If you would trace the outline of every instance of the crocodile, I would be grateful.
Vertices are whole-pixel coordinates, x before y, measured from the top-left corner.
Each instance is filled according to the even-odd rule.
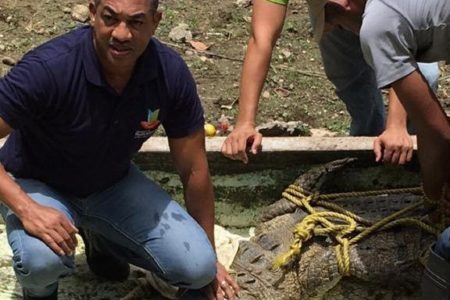
[[[335,251],[335,241],[325,236],[316,236],[304,243],[301,254],[282,268],[274,269],[273,264],[276,257],[287,252],[294,240],[294,227],[308,215],[305,211],[286,199],[282,198],[268,207],[262,215],[262,221],[255,231],[255,236],[248,241],[241,241],[237,255],[231,265],[241,289],[240,299],[251,300],[272,299],[276,300],[303,299],[414,299],[419,295],[418,287],[423,269],[421,260],[436,236],[413,226],[403,226],[377,231],[357,243],[350,246],[349,254],[350,260],[350,276],[342,276],[338,266]],[[422,196],[410,193],[359,197],[332,200],[337,204],[370,221],[375,221],[385,217],[405,207],[422,201]],[[328,175],[352,162],[354,159],[343,159],[326,164],[310,170],[295,180],[294,184],[310,192],[319,192]],[[426,216],[426,210],[420,206],[409,214],[416,216]]]

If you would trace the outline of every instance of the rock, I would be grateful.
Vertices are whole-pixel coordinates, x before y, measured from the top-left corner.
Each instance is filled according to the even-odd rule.
[[[9,66],[13,66],[16,65],[16,60],[12,59],[14,58],[8,57],[6,57],[6,56],[2,58],[2,63]]]
[[[274,89],[274,92],[280,97],[288,97],[290,95],[290,91],[281,87],[278,87]],[[287,108],[286,106],[285,108]]]
[[[292,55],[293,54],[289,51],[290,50],[285,49],[281,50],[281,51],[285,58],[290,58]]]
[[[192,40],[192,34],[190,30],[189,32],[188,25],[184,23],[182,23],[170,30],[169,37],[170,39],[175,42],[188,42]]]
[[[90,12],[88,7],[84,5],[75,5],[72,10],[71,15],[72,19],[79,22],[84,23],[88,20],[89,20]]]
[[[257,129],[263,136],[310,136],[310,131],[308,125],[300,121],[291,121],[287,122],[279,121],[271,121],[264,124],[258,126]]]
[[[332,137],[337,136],[337,133],[335,132],[333,132],[325,128],[312,128],[314,129],[310,129],[311,135],[311,136],[316,137]]]
[[[262,95],[262,97],[266,99],[270,98],[270,92],[268,91],[264,91]]]
[[[4,51],[6,48],[6,46],[2,44],[0,44],[0,51]]]
[[[238,7],[247,7],[251,5],[251,0],[236,0],[235,3]]]

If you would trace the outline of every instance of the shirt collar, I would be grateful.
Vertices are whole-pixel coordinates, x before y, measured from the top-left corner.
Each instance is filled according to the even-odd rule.
[[[104,86],[104,80],[101,73],[101,69],[100,62],[98,58],[94,47],[93,40],[93,33],[92,29],[88,24],[88,34],[85,35],[84,47],[83,52],[83,62],[86,75],[86,79],[91,83],[98,86]]]
[[[158,49],[159,44],[153,37],[149,43],[146,49],[137,62],[136,65],[133,76],[134,80],[138,83],[143,83],[151,81],[158,77],[159,69],[159,54]]]

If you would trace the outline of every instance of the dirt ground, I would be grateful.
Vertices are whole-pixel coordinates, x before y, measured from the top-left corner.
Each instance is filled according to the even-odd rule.
[[[198,90],[205,108],[207,121],[214,123],[223,115],[229,118],[232,123],[237,114],[238,103],[239,77],[249,31],[252,5],[238,5],[238,3],[247,3],[251,1],[233,0],[221,1],[163,0],[164,17],[156,36],[179,52],[185,59],[198,83]],[[335,96],[333,87],[325,77],[317,46],[311,38],[306,8],[303,0],[292,0],[289,6],[289,11],[283,32],[274,52],[271,69],[265,86],[257,120],[259,124],[272,120],[289,121],[302,121],[311,128],[323,127],[342,135],[348,133],[349,117],[342,102]],[[28,50],[81,24],[72,18],[71,13],[75,4],[87,4],[88,0],[47,0],[43,1],[27,0],[0,0],[0,59],[6,63],[0,63],[0,75],[4,75],[10,68],[7,57],[17,62]],[[175,42],[169,39],[169,32],[180,23],[187,24],[193,40],[201,42],[209,47],[206,53],[195,51],[189,43]],[[444,103],[449,101],[450,80],[446,67],[442,67],[439,96]]]

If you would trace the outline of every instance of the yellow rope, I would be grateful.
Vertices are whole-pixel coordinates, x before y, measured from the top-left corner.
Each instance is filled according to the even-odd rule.
[[[334,247],[339,271],[344,276],[350,276],[350,246],[357,243],[376,231],[385,230],[398,226],[415,226],[425,231],[435,235],[439,234],[439,230],[433,226],[429,225],[417,218],[411,217],[405,217],[401,218],[401,216],[416,209],[424,204],[428,200],[424,196],[422,201],[411,205],[400,210],[374,223],[359,216],[345,209],[334,203],[327,201],[333,199],[373,196],[387,194],[400,194],[404,193],[423,194],[422,188],[406,188],[359,192],[336,193],[320,195],[320,194],[307,191],[296,185],[290,185],[282,194],[282,196],[307,211],[309,215],[304,218],[300,223],[295,226],[294,233],[294,241],[288,252],[276,258],[273,264],[274,268],[279,268],[287,265],[293,257],[300,255],[303,243],[315,236],[332,235],[338,244]],[[313,206],[313,204],[329,210],[325,211],[317,211]]]
[[[416,218],[402,218],[390,222],[390,223],[380,228],[382,230],[387,230],[397,226],[414,226],[432,234],[436,236],[440,234],[441,230],[433,226],[427,224],[420,220]]]
[[[317,201],[316,202],[317,206],[323,207],[346,215],[352,218],[359,223],[369,226],[373,224],[373,222],[365,219],[347,210],[346,210],[338,205],[327,201],[319,200]]]
[[[408,193],[422,195],[423,191],[421,187],[416,187],[412,188],[405,188],[389,189],[368,191],[358,192],[350,192],[338,193],[324,194],[319,196],[318,198],[324,200],[348,198],[361,197],[374,196],[386,194],[392,195],[393,194],[401,194]],[[310,195],[311,193],[296,185],[292,184],[284,192],[289,192],[294,195],[299,196]]]
[[[392,195],[393,194],[402,194],[406,193],[417,194],[422,194],[422,189],[420,188],[400,188],[398,189],[393,189],[377,190],[371,191],[357,192],[337,193],[322,195],[321,194],[320,199],[327,200],[338,198],[340,199],[344,198],[365,197],[370,196],[374,196],[386,194]]]
[[[305,217],[302,222],[296,225],[294,230],[295,238],[293,243],[289,252],[277,258],[274,263],[274,267],[278,268],[287,264],[294,255],[300,255],[302,244],[314,236],[316,230],[318,235],[335,233],[337,237],[343,240],[347,234],[351,233],[355,230],[357,225],[356,221],[349,217],[339,213],[327,211],[322,212],[316,212]],[[332,223],[328,218],[335,219],[339,219],[346,223],[344,227],[342,224],[337,225]],[[316,228],[319,223],[323,227],[317,230]]]

